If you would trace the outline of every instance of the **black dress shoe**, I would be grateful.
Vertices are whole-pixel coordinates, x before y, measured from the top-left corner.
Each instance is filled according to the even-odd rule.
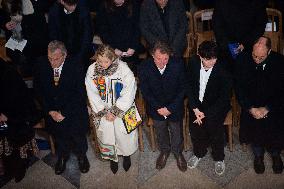
[[[185,159],[183,155],[184,154],[177,154],[179,155],[175,155],[176,161],[177,161],[177,165],[180,171],[185,172],[187,169],[187,164]]]
[[[15,182],[17,183],[21,181],[25,176],[26,172],[26,170],[28,167],[28,160],[26,159],[19,159],[15,162],[14,163],[14,174]]]
[[[66,167],[67,158],[59,158],[56,163],[55,168],[55,173],[56,175],[60,175],[61,174],[65,171]]]
[[[165,166],[170,153],[168,152],[161,152],[158,158],[157,157],[156,165],[156,169],[160,170],[164,168]]]
[[[89,170],[90,166],[87,156],[85,155],[86,156],[79,157],[78,160],[79,170],[80,168],[81,173],[87,173]]]
[[[259,174],[263,174],[265,170],[265,166],[263,160],[263,156],[255,156],[254,163],[254,167],[255,173]]]
[[[112,161],[111,159],[110,164],[110,168],[114,175],[115,173],[116,175],[116,173],[118,170],[118,162]]]
[[[280,155],[275,155],[277,156],[272,156],[273,165],[272,166],[273,172],[276,174],[281,174],[283,171],[283,163],[281,158]]]
[[[123,167],[126,172],[128,171],[131,166],[131,161],[130,156],[124,156],[123,159]]]
[[[26,169],[22,169],[24,170],[18,170],[15,174],[15,182],[18,183],[19,182],[25,177]]]

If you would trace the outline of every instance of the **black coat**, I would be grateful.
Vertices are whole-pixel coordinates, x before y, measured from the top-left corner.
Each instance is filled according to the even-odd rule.
[[[265,61],[266,65],[264,70],[258,71],[259,68],[252,58],[251,53],[247,52],[242,54],[238,57],[235,71],[235,75],[236,91],[239,102],[242,108],[247,111],[249,108],[254,107],[267,106],[272,111],[279,111],[283,109],[283,102],[284,74],[283,65],[284,59],[283,55],[281,55],[272,51]]]
[[[50,41],[55,40],[63,41],[65,45],[69,54],[73,56],[79,61],[85,64],[89,64],[88,59],[90,56],[92,45],[91,47],[92,41],[92,24],[89,9],[85,7],[78,4],[74,12],[70,14],[65,14],[63,6],[59,3],[55,3],[51,9],[48,16],[49,18],[48,28],[49,30],[49,37]]]
[[[160,40],[168,42],[170,46],[173,50],[175,56],[181,57],[183,54],[187,42],[186,35],[188,28],[188,24],[187,20],[186,13],[183,2],[180,0],[172,0],[168,1],[169,13],[168,18],[169,19],[165,21],[168,25],[169,34],[168,35],[164,26],[161,18],[155,0],[144,0],[141,6],[140,17],[140,27],[142,36],[144,37],[151,48],[156,41]]]
[[[251,48],[255,40],[262,36],[267,22],[267,18],[266,9],[267,1],[251,0],[217,0],[216,3],[213,15],[213,28],[217,43],[224,49],[227,49],[227,45],[231,42],[243,44],[246,48]]]
[[[8,127],[7,137],[9,141],[13,146],[15,145],[18,147],[22,146],[32,139],[34,136],[34,131],[32,127],[34,125],[38,122],[40,118],[31,95],[26,86],[20,75],[11,67],[7,63],[0,59],[0,84],[1,88],[0,97],[0,113],[3,113],[8,119],[7,123]]]
[[[148,114],[155,120],[165,120],[164,117],[158,114],[157,111],[160,108],[166,107],[171,113],[167,119],[171,121],[181,121],[183,117],[184,105],[183,106],[184,98],[184,70],[185,72],[183,61],[179,59],[170,58],[166,68],[162,76],[161,75],[152,58],[148,58],[150,59],[145,60],[138,69],[139,81],[139,85],[143,96],[146,102],[146,106]]]
[[[219,116],[223,118],[229,110],[231,106],[230,105],[231,94],[232,86],[232,78],[223,68],[218,59],[213,68],[209,78],[207,84],[202,104],[199,99],[199,89],[201,62],[200,58],[196,55],[190,59],[187,74],[187,78],[186,93],[188,98],[190,111],[193,111],[193,109],[197,108],[205,114],[206,119],[215,120],[213,119],[219,118]],[[194,113],[191,114],[194,115]]]
[[[284,100],[283,96],[284,92],[284,68],[283,64],[284,60],[284,56],[272,51],[265,61],[259,65],[255,64],[250,53],[246,52],[238,55],[235,71],[235,89],[238,100],[242,108],[240,130],[240,143],[247,143],[252,142],[255,144],[278,144],[283,138],[284,131],[283,126]],[[249,113],[249,109],[253,107],[266,107],[269,111],[267,118],[257,120]]]
[[[97,28],[98,34],[101,38],[104,43],[109,44],[112,48],[116,48],[122,51],[126,51],[131,48],[137,51],[138,46],[140,38],[139,23],[139,9],[137,1],[133,1],[131,15],[129,15],[128,5],[125,3],[119,7],[114,7],[113,10],[108,10],[105,6],[101,6],[97,14]]]
[[[58,86],[54,86],[53,74],[53,70],[47,58],[48,57],[42,57],[39,61],[36,69],[35,80],[35,87],[38,94],[42,97],[43,107],[46,119],[47,126],[49,127],[51,133],[55,132],[59,132],[63,134],[67,132],[72,133],[86,133],[88,126],[89,121],[88,116],[86,101],[86,92],[84,82],[84,75],[82,65],[69,58],[65,60],[61,74]],[[55,122],[48,113],[50,111],[60,111],[65,118],[62,122],[58,123]]]
[[[36,0],[31,0],[34,9],[34,13],[29,15],[23,15],[23,19],[21,24],[22,28],[22,32],[23,38],[27,40],[28,41],[26,47],[25,47],[23,52],[26,56],[31,57],[37,57],[42,56],[47,53],[48,36],[48,32],[47,25],[45,17],[45,13],[47,13],[49,8],[50,4],[49,2],[45,0],[41,0],[35,1]],[[0,10],[0,27],[5,31],[6,39],[9,39],[12,34],[11,31],[6,30],[5,24],[11,20],[10,15],[10,13],[5,10],[1,9],[3,10]]]

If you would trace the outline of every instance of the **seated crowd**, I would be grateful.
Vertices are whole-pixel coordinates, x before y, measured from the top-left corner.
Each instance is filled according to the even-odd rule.
[[[223,123],[231,107],[231,97],[234,93],[241,108],[239,137],[241,144],[251,144],[254,157],[254,170],[258,175],[265,172],[264,157],[265,150],[271,155],[273,172],[280,175],[283,170],[283,163],[280,155],[284,145],[284,100],[282,96],[284,92],[284,56],[271,50],[271,39],[263,35],[267,17],[265,13],[266,4],[253,0],[242,16],[230,23],[225,19],[231,16],[223,16],[231,13],[217,6],[225,5],[222,0],[217,0],[213,18],[214,30],[217,42],[205,40],[198,46],[196,54],[191,57],[188,63],[182,57],[186,46],[188,27],[184,1],[180,0],[106,0],[102,1],[72,0],[2,0],[2,9],[0,9],[0,26],[5,32],[6,40],[14,40],[19,43],[27,40],[22,51],[6,48],[9,63],[0,58],[0,166],[0,174],[19,182],[24,178],[29,158],[38,151],[33,126],[44,118],[47,132],[55,138],[57,161],[55,167],[55,174],[59,175],[64,172],[71,153],[76,154],[80,171],[87,174],[91,165],[86,155],[88,149],[87,134],[89,129],[95,130],[100,156],[110,162],[110,169],[115,174],[118,170],[118,156],[123,156],[123,167],[126,172],[131,168],[131,155],[138,150],[138,133],[137,128],[143,121],[135,102],[137,90],[141,91],[147,110],[147,116],[152,118],[160,153],[156,161],[156,169],[163,169],[171,152],[173,153],[179,170],[184,172],[188,169],[196,168],[198,164],[207,153],[209,146],[215,166],[214,170],[217,175],[223,175],[225,171],[224,137],[226,133]],[[189,130],[193,147],[193,154],[187,162],[183,155],[183,130],[184,102],[186,98],[189,115]],[[27,87],[21,78],[28,76],[33,76],[33,94]],[[228,9],[236,10],[242,8],[244,0],[233,0]],[[96,24],[92,23],[90,9],[96,9]],[[140,61],[139,55],[146,48],[149,57]],[[92,40],[95,33],[100,37],[100,45],[94,44]],[[232,44],[237,44],[232,55],[229,46]],[[145,39],[146,47],[140,44],[141,35]],[[89,128],[89,116],[91,116],[93,124]],[[235,27],[236,24],[242,24],[241,28]],[[254,14],[248,14],[252,9]],[[252,20],[257,17],[257,21]]]

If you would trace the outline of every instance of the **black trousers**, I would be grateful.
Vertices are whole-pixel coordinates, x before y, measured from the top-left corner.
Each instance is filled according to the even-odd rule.
[[[25,174],[26,170],[28,166],[28,158],[22,158],[21,159],[19,150],[16,150],[14,149],[11,155],[7,156],[4,156],[3,159],[4,160],[3,163],[4,163],[5,175],[12,178],[17,177],[23,174]],[[29,157],[29,154],[28,155]]]
[[[225,117],[226,116],[220,116],[220,118],[212,120],[206,120],[206,118],[204,118],[203,123],[204,124],[200,125],[193,123],[190,124],[190,131],[193,148],[194,155],[200,158],[204,157],[206,155],[208,146],[209,147],[210,145],[212,149],[212,156],[214,161],[223,161],[225,156],[224,153],[224,137],[225,127],[223,124]],[[191,117],[190,121],[191,120],[194,121],[196,117]]]
[[[183,147],[182,123],[181,121],[175,122],[170,121],[166,120],[162,121],[157,120],[153,120],[154,125],[159,147],[161,152],[168,152],[172,151],[175,155],[182,153]]]
[[[83,156],[86,154],[88,147],[87,140],[85,134],[79,133],[65,133],[67,134],[58,135],[54,134],[56,146],[56,152],[59,158],[68,158],[72,150],[77,157]]]
[[[254,146],[257,147],[266,148],[268,152],[269,151],[281,151],[283,136],[284,131],[283,126],[283,117],[282,119],[283,113],[281,112],[270,112],[267,114],[267,118],[260,119],[256,119],[252,117],[252,115],[248,112],[244,110],[242,110],[240,126],[240,142],[243,143],[250,143]]]

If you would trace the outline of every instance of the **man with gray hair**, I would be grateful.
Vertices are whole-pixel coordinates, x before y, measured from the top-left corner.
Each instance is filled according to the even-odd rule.
[[[44,112],[46,125],[49,132],[54,136],[56,144],[56,151],[58,158],[58,160],[55,166],[55,174],[59,174],[63,173],[66,167],[66,163],[72,150],[78,158],[79,169],[83,173],[88,172],[90,166],[86,154],[88,146],[87,145],[86,134],[88,127],[88,115],[86,101],[86,93],[84,85],[84,78],[83,65],[79,64],[71,58],[67,56],[67,51],[63,42],[54,40],[49,43],[48,48],[48,57],[44,57],[39,60],[38,63],[35,75],[35,87],[38,93],[41,98]]]

